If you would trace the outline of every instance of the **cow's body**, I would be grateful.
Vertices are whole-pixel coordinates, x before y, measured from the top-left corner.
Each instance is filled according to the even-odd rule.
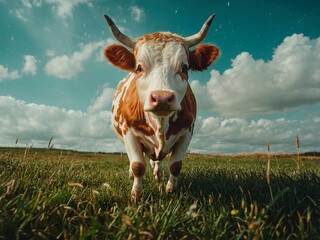
[[[151,159],[155,161],[161,161],[167,154],[171,152],[175,144],[185,135],[190,136],[191,137],[196,116],[196,102],[192,91],[189,85],[181,104],[181,111],[175,112],[169,117],[159,119],[149,112],[144,112],[143,107],[139,100],[138,95],[132,96],[136,83],[137,76],[133,73],[132,73],[119,83],[114,99],[112,112],[113,116],[113,127],[116,134],[124,144],[127,133],[130,132],[135,136],[141,145],[143,152]],[[127,105],[136,105],[138,106],[133,108]],[[130,119],[126,118],[130,115]]]
[[[105,56],[112,63],[120,68],[131,72],[126,78],[119,83],[115,94],[112,108],[113,120],[113,126],[116,134],[125,146],[130,162],[129,172],[134,181],[131,193],[133,201],[137,201],[142,190],[142,178],[146,168],[145,155],[151,159],[150,163],[153,168],[153,173],[156,179],[160,181],[162,174],[161,160],[171,152],[171,156],[168,163],[170,175],[166,188],[166,192],[172,192],[176,186],[177,178],[182,166],[182,161],[186,152],[192,136],[196,114],[196,100],[188,82],[188,69],[195,70],[202,70],[207,68],[217,56],[219,51],[215,46],[207,44],[200,45],[194,51],[189,51],[189,47],[198,43],[199,39],[194,40],[194,35],[190,40],[171,33],[157,33],[146,35],[136,39],[132,39],[121,34],[110,18],[106,17],[110,28],[117,39],[134,50],[130,51],[119,45],[113,45],[105,49]],[[214,16],[211,16],[204,25],[200,37],[202,41]]]

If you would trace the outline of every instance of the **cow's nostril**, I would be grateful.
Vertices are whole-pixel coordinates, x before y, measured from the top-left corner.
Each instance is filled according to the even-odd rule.
[[[175,101],[175,97],[173,93],[172,94],[168,96],[167,101],[168,104],[170,105],[174,104]]]
[[[169,91],[165,91],[159,90],[161,91],[154,91],[150,94],[149,101],[150,106],[151,104],[152,110],[153,111],[171,111],[171,110],[175,104],[175,100],[176,101],[174,93]]]
[[[156,105],[158,102],[158,96],[156,94],[152,93],[150,96],[150,103],[154,105]]]

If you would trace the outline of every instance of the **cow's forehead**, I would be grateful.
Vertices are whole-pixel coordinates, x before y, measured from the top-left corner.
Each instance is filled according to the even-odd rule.
[[[168,32],[154,32],[156,33],[148,34],[144,35],[139,38],[138,39],[139,43],[154,42],[160,42],[165,43],[175,41],[182,43],[184,43],[184,41],[182,37],[176,34],[175,34]]]
[[[173,64],[179,62],[186,62],[187,60],[188,50],[185,46],[183,40],[177,35],[169,33],[156,33],[151,35],[145,35],[139,42],[139,46],[136,50],[136,56],[138,61],[145,61],[151,64],[156,64],[162,62],[162,63]]]

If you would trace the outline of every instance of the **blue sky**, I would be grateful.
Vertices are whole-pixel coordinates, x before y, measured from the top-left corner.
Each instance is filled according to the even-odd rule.
[[[190,83],[197,97],[199,111],[194,136],[189,149],[195,152],[212,153],[263,152],[267,141],[271,142],[271,150],[275,152],[295,152],[295,135],[300,135],[302,151],[320,151],[320,4],[315,0],[300,1],[296,0],[268,1],[251,0],[209,1],[149,1],[127,0],[112,1],[92,0],[0,0],[0,146],[14,146],[17,137],[19,146],[46,146],[51,136],[56,147],[87,151],[123,151],[122,146],[115,137],[110,126],[110,113],[112,97],[117,84],[128,73],[117,69],[105,61],[102,55],[103,48],[115,42],[107,27],[103,14],[108,14],[123,32],[134,37],[157,31],[168,31],[187,36],[196,33],[211,13],[217,13],[208,35],[204,41],[216,44],[221,50],[221,56],[207,71],[190,74]]]

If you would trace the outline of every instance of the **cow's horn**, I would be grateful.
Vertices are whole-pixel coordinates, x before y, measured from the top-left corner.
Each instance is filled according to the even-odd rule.
[[[201,42],[206,36],[209,30],[211,24],[216,14],[212,14],[206,21],[203,25],[200,31],[197,33],[191,36],[187,37],[184,38],[185,42],[188,47],[191,47]]]
[[[120,32],[120,31],[109,16],[105,15],[104,16],[112,33],[117,40],[127,46],[133,49],[135,48],[137,41],[135,38],[132,38],[127,36]]]

